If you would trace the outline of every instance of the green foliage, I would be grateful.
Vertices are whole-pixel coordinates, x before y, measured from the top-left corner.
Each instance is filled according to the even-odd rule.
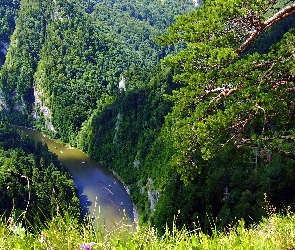
[[[0,52],[0,66],[2,66],[5,60],[5,52],[1,50],[5,49],[4,48],[4,44],[8,43],[9,45],[9,39],[15,28],[15,21],[19,7],[19,1],[12,1],[14,2],[8,1],[10,2],[4,0],[0,1]]]
[[[173,111],[167,116],[165,128],[169,131],[166,139],[172,141],[175,151],[171,161],[181,175],[183,180],[188,181],[194,178],[202,166],[202,158],[206,161],[226,152],[226,147],[231,147],[233,143],[238,147],[258,147],[278,152],[278,144],[288,147],[289,143],[284,137],[293,135],[292,123],[294,112],[292,102],[294,98],[293,91],[289,91],[293,81],[284,79],[293,79],[294,58],[292,54],[294,46],[294,29],[285,35],[283,39],[266,54],[240,55],[241,45],[247,41],[247,33],[251,27],[246,16],[253,12],[262,20],[265,10],[272,7],[271,3],[267,1],[258,2],[254,1],[239,2],[233,1],[221,1],[217,4],[213,1],[207,1],[204,7],[185,16],[179,17],[176,24],[170,27],[168,34],[158,39],[168,44],[176,43],[180,40],[186,42],[187,48],[176,55],[165,59],[164,63],[177,69],[179,73],[174,77],[175,81],[181,82],[184,86],[173,93],[171,98],[174,102]]]
[[[253,227],[246,228],[243,219],[231,226],[224,232],[215,231],[211,236],[201,232],[197,226],[193,232],[183,228],[179,230],[174,226],[172,230],[166,230],[164,235],[160,236],[157,231],[153,227],[141,228],[135,233],[129,227],[122,225],[117,229],[104,234],[104,228],[96,228],[90,225],[82,225],[72,217],[68,215],[56,217],[43,227],[37,228],[35,232],[31,233],[23,229],[20,225],[16,225],[9,223],[0,223],[0,247],[10,249],[76,249],[83,244],[88,246],[92,245],[91,249],[192,249],[292,249],[294,246],[295,235],[294,234],[294,215],[290,213],[284,216],[274,214],[260,223]]]
[[[263,32],[259,33],[265,21],[291,1],[222,1],[205,1],[204,5],[186,15],[178,16],[176,23],[169,28],[167,33],[156,39],[164,46],[156,45],[153,39],[164,31],[173,20],[174,16],[192,9],[192,4],[175,1],[91,1],[54,1],[22,0],[8,54],[0,73],[1,101],[2,107],[1,118],[18,124],[31,125],[53,136],[78,147],[116,172],[130,189],[133,200],[140,212],[142,222],[148,221],[157,227],[162,235],[167,228],[180,227],[185,224],[192,230],[197,222],[204,231],[212,232],[212,218],[216,219],[216,228],[222,229],[231,222],[243,218],[246,225],[261,219],[266,213],[262,208],[265,193],[277,209],[294,204],[294,177],[293,167],[295,158],[294,139],[294,62],[295,32],[292,28],[294,15],[282,20]],[[3,166],[24,165],[33,159],[24,156],[21,150],[11,151],[3,162]],[[54,168],[41,157],[37,164],[47,166],[53,178],[60,179]],[[114,246],[131,249],[135,243],[114,239]],[[123,76],[126,81],[126,91],[118,90],[118,83]],[[2,142],[4,148],[14,144],[14,139]],[[17,178],[18,186],[25,186],[27,179]],[[25,200],[26,189],[17,189]],[[68,191],[61,188],[60,194],[67,197]],[[158,66],[160,58],[175,53],[164,58],[162,66]],[[14,23],[9,21],[10,33],[14,28]],[[201,240],[208,243],[210,239],[202,235]],[[256,34],[260,34],[255,41],[250,38]],[[43,180],[41,176],[36,175],[38,182]],[[22,208],[27,204],[17,201]],[[177,214],[177,221],[173,224],[173,218]],[[194,238],[195,247],[199,239]]]
[[[6,219],[10,216],[15,220],[15,224],[24,221],[27,225],[27,222],[33,223],[36,217],[42,222],[55,216],[60,213],[63,214],[64,208],[75,217],[80,218],[81,214],[76,188],[70,174],[66,171],[64,166],[57,160],[57,157],[49,152],[46,146],[41,143],[36,144],[26,136],[17,132],[14,128],[1,123],[0,135],[1,139],[0,152],[0,183],[1,197],[0,212]]]
[[[268,30],[261,34],[249,49],[248,53],[258,52],[261,54],[269,52],[270,49],[272,45],[278,42],[283,38],[284,34],[294,27],[295,16],[293,15],[292,15],[282,20]],[[283,5],[279,5],[277,6],[281,6]]]
[[[157,134],[163,122],[163,118],[169,109],[169,102],[164,101],[161,92],[161,88],[165,91],[165,86],[161,86],[160,82],[170,88],[171,73],[169,71],[165,73],[160,73],[150,82],[151,86],[140,89],[136,88],[137,76],[144,80],[144,76],[148,76],[147,72],[142,73],[143,76],[135,75],[130,71],[127,75],[128,79],[131,79],[130,84],[134,85],[135,91],[120,94],[118,99],[107,106],[102,110],[100,106],[91,119],[91,122],[87,123],[82,130],[77,144],[85,151],[95,158],[99,157],[101,161],[108,163],[113,169],[118,170],[116,166],[121,166],[123,161],[129,165],[133,163],[139,149],[144,150],[148,149],[149,145]],[[140,152],[139,155],[140,159],[147,153]],[[128,152],[130,158],[126,160],[126,152]],[[89,140],[85,140],[88,136]]]
[[[108,91],[112,91],[112,87],[115,81],[122,71],[117,67],[122,61],[118,54],[123,55],[124,52],[113,50],[115,43],[110,44],[110,40],[103,37],[101,31],[96,26],[92,25],[86,17],[82,13],[78,13],[73,18],[61,20],[57,19],[51,24],[47,26],[47,34],[48,38],[45,42],[42,51],[41,60],[35,74],[36,84],[35,88],[39,90],[42,95],[38,95],[42,103],[49,107],[52,115],[52,122],[57,134],[64,141],[69,141],[77,132],[81,125],[91,114],[102,94]],[[106,74],[105,69],[110,73]],[[42,110],[41,104],[39,109]]]
[[[163,99],[163,93],[170,93],[175,86],[171,81],[171,74],[170,70],[162,71],[158,68],[154,68],[153,72],[155,76],[148,82],[152,72],[143,72],[140,74],[130,70],[126,76],[126,84],[129,88],[133,88],[133,91],[120,93],[118,99],[111,102],[110,105],[105,105],[108,101],[101,103],[99,107],[88,122],[84,123],[78,137],[78,147],[95,159],[110,167],[111,170],[115,171],[129,188],[134,202],[141,212],[148,210],[146,203],[146,189],[143,194],[141,191],[148,178],[152,173],[152,168],[146,164],[149,160],[145,160],[152,147],[153,142],[158,135],[164,121],[164,117],[170,109],[171,103]],[[146,87],[139,88],[137,84],[144,80]],[[162,149],[157,148],[159,154]],[[101,109],[102,105],[106,108]]]
[[[293,123],[294,115],[293,69],[294,65],[294,30],[290,30],[279,43],[274,36],[274,45],[264,54],[255,53],[251,50],[242,54],[237,50],[245,40],[245,36],[236,33],[236,29],[244,30],[242,19],[247,10],[257,11],[257,15],[262,17],[266,9],[258,5],[245,6],[251,2],[238,3],[238,8],[233,1],[207,1],[200,10],[196,10],[187,15],[179,17],[176,24],[171,26],[167,34],[158,39],[166,44],[185,42],[188,47],[174,56],[165,58],[164,63],[175,71],[174,80],[181,84],[181,88],[175,90],[169,99],[173,101],[172,111],[166,116],[165,123],[147,158],[153,162],[147,165],[161,195],[155,209],[151,214],[151,223],[161,230],[165,220],[171,229],[172,225],[171,217],[177,214],[179,226],[186,224],[189,227],[193,227],[194,223],[199,222],[202,229],[210,231],[211,225],[208,216],[214,218],[217,228],[222,229],[232,221],[243,218],[247,224],[260,220],[266,214],[262,208],[265,193],[278,210],[285,206],[292,205],[295,200],[286,194],[279,197],[278,193],[285,194],[291,192],[289,183],[293,183],[294,147]],[[291,26],[280,23],[270,31],[277,34],[282,25],[287,29]],[[260,51],[261,40],[257,40],[255,50]],[[266,0],[262,5],[269,4]]]
[[[0,35],[0,41],[5,42],[9,41],[9,37],[10,37],[15,27],[15,21],[17,14],[18,8],[19,10],[20,1],[9,1],[1,0],[0,3],[0,28],[1,26]]]
[[[161,23],[164,18],[166,26],[172,22],[175,13],[182,13],[192,8],[192,4],[175,4],[176,0],[161,4],[148,1],[144,3],[136,3],[109,1],[98,2],[88,1],[42,1],[36,0],[30,1],[22,0],[14,34],[11,38],[11,43],[5,63],[0,73],[0,85],[3,92],[3,104],[2,115],[12,123],[35,127],[55,137],[59,137],[65,142],[76,144],[75,138],[83,122],[89,118],[96,107],[97,102],[103,94],[116,96],[121,75],[130,69],[137,70],[156,65],[163,56],[172,49],[162,48],[154,42],[155,35],[160,33],[164,28]]]
[[[292,29],[283,40],[265,54],[252,53],[240,55],[235,51],[244,41],[243,35],[235,37],[235,30],[244,26],[235,27],[233,21],[246,13],[250,3],[221,2],[217,4],[209,2],[204,7],[185,16],[178,17],[177,23],[170,28],[168,35],[162,36],[159,40],[167,44],[186,41],[187,47],[176,55],[165,59],[164,64],[170,66],[175,73],[174,81],[181,84],[181,88],[175,90],[169,99],[174,103],[172,110],[166,117],[164,128],[153,130],[154,126],[148,126],[154,119],[161,120],[154,112],[168,100],[153,104],[154,95],[147,99],[138,87],[143,77],[132,75],[127,78],[134,91],[120,95],[119,100],[98,113],[83,128],[79,142],[85,152],[108,165],[119,174],[130,188],[133,199],[141,212],[144,222],[151,215],[150,222],[162,232],[165,226],[172,227],[173,216],[177,214],[177,224],[180,228],[184,224],[191,228],[198,221],[204,230],[210,231],[211,225],[207,215],[217,218],[216,226],[221,229],[236,219],[244,218],[246,224],[260,220],[266,213],[262,208],[265,192],[273,204],[279,209],[284,205],[294,204],[293,198],[285,196],[279,197],[273,185],[281,184],[279,190],[283,193],[292,192],[288,183],[291,179],[283,173],[291,173],[293,161],[274,154],[277,147],[288,152],[293,150],[293,144],[289,139],[284,141],[284,135],[292,135],[293,105],[293,92],[288,90],[292,84],[276,88],[274,83],[285,77],[292,79],[293,58],[292,53],[294,46]],[[155,189],[161,193],[154,211],[146,197]],[[269,3],[264,2],[250,6],[262,16]],[[155,94],[167,94],[173,89],[156,87]],[[170,109],[166,109],[161,112],[162,118]],[[282,26],[276,26],[272,32],[276,32]],[[153,182],[153,187],[148,185],[150,177]],[[156,77],[154,82],[162,82]]]
[[[39,3],[39,1],[27,1],[23,0],[21,3],[16,22],[16,27],[12,36],[11,41],[5,63],[1,69],[0,76],[0,85],[3,92],[2,97],[2,102],[4,99],[4,103],[2,112],[8,116],[9,120],[17,124],[26,125],[30,124],[31,119],[26,118],[32,113],[33,91],[33,76],[40,58],[40,50],[45,38],[44,30],[47,16],[50,11],[45,9],[46,3]]]

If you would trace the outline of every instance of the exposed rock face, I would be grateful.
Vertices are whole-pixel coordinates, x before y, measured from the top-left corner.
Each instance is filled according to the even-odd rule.
[[[148,178],[147,188],[148,188],[147,192],[149,201],[150,201],[150,207],[151,211],[154,211],[155,209],[156,204],[158,201],[160,194],[158,190],[153,189],[153,180],[150,178]]]
[[[55,132],[54,125],[53,127],[52,121],[52,117],[50,109],[45,105],[45,98],[42,97],[44,96],[42,90],[42,89],[37,86],[39,85],[36,85],[34,89],[35,105],[35,110],[32,115],[35,119],[41,118],[40,117],[39,113],[40,114],[41,112],[45,120],[45,127],[49,130]]]
[[[137,154],[135,158],[133,164],[134,164],[134,168],[135,166],[138,170],[139,169],[140,163],[140,161],[138,159],[139,152],[137,152]]]
[[[0,91],[0,110],[7,110],[7,105],[5,97],[3,92],[1,88]]]
[[[14,104],[14,109],[21,113],[23,113],[26,105],[25,104],[23,97],[19,95],[20,94],[16,92],[12,98],[18,101],[15,103]]]
[[[113,143],[115,143],[117,139],[117,134],[119,129],[119,125],[122,120],[122,115],[119,113],[118,112],[117,119],[115,127],[115,134],[113,139]]]
[[[13,102],[13,106],[12,108],[17,111],[23,114],[26,107],[26,106],[25,102],[23,98],[19,93],[15,91],[7,97],[5,97],[5,95],[2,89],[0,89],[0,111],[5,110],[9,110],[8,104],[7,103],[7,99],[12,100]]]
[[[193,1],[195,6],[198,7],[202,5],[203,3],[203,1],[201,0],[191,0]]]
[[[9,95],[5,97],[5,95],[2,89],[0,89],[0,110],[8,110],[7,98],[11,100],[13,100],[13,109],[21,113],[23,113],[25,109],[26,105],[23,97],[18,93],[16,89],[11,93],[7,94]],[[0,41],[0,65],[5,62],[5,58],[7,54],[9,46],[10,45],[9,42],[4,42]]]
[[[122,75],[122,78],[120,82],[119,83],[119,88],[120,92],[125,91],[126,91],[125,79]]]

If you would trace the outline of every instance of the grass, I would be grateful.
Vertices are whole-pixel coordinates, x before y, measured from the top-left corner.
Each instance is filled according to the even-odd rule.
[[[77,220],[68,215],[56,217],[41,228],[37,228],[30,232],[24,230],[20,224],[16,225],[12,223],[4,222],[0,223],[0,249],[66,249],[87,249],[88,244],[93,243],[92,250],[97,249],[192,249],[271,249],[281,249],[290,250],[295,249],[295,217],[291,212],[284,216],[282,215],[272,214],[269,218],[265,219],[259,224],[255,225],[250,228],[246,229],[242,219],[237,225],[232,227],[226,232],[215,232],[210,236],[198,231],[190,232],[184,228],[179,231],[175,226],[171,231],[167,230],[163,236],[159,236],[156,230],[152,227],[146,228],[141,228],[135,232],[128,226],[123,223],[117,225],[116,229],[108,232],[103,227],[98,229],[90,223],[81,225]],[[82,246],[81,244],[87,244]]]

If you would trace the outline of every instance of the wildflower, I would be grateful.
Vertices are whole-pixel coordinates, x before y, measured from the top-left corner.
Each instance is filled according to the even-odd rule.
[[[94,244],[94,242],[90,242],[89,244],[81,244],[79,245],[79,249],[83,249],[90,250]]]
[[[44,245],[46,246],[46,250],[48,250],[53,249],[52,245],[48,239],[47,240],[46,235],[42,230],[39,242]]]
[[[14,225],[14,219],[11,217],[8,218],[8,223],[12,225],[13,223]]]
[[[41,232],[40,243],[46,243],[47,239],[46,241],[46,236],[44,232]]]

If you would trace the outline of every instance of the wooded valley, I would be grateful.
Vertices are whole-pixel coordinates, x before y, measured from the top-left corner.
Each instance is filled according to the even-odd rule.
[[[69,185],[57,187],[64,204],[77,202],[72,182],[57,161],[39,145],[34,145],[29,140],[16,133],[8,124],[20,125],[34,128],[58,140],[80,149],[118,174],[130,189],[132,199],[140,214],[140,225],[149,224],[164,232],[165,225],[172,226],[174,219],[178,227],[186,226],[193,229],[196,224],[209,233],[212,221],[221,229],[242,218],[249,224],[258,221],[267,214],[270,205],[278,212],[288,208],[295,211],[295,143],[294,117],[295,118],[295,2],[284,0],[207,0],[200,2],[173,0],[108,0],[104,1],[84,0],[17,0],[9,2],[0,0],[0,93],[2,132],[0,159],[2,166],[0,177],[2,196],[8,195],[7,203],[0,206],[3,214],[12,208],[11,181],[16,189],[26,188],[28,178],[36,178],[36,190],[31,195],[31,200],[42,195],[38,187],[43,182],[51,190],[52,185]],[[26,208],[26,204],[15,204],[21,213]],[[79,209],[74,205],[73,212],[79,216]],[[41,179],[40,171],[47,173]]]

